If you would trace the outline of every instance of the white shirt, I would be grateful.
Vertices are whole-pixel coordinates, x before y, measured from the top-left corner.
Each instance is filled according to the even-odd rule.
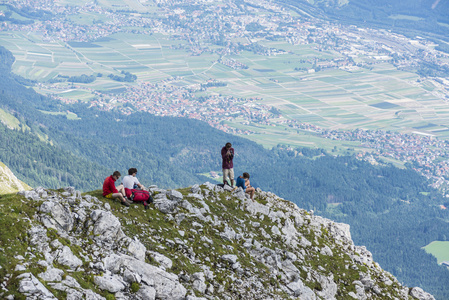
[[[133,189],[135,184],[139,184],[140,183],[138,179],[135,177],[131,175],[127,175],[125,176],[124,176],[122,181],[124,188]]]

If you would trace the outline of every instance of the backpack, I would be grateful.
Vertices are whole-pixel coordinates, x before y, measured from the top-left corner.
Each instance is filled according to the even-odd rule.
[[[130,199],[134,202],[142,202],[143,204],[145,209],[148,209],[148,204],[153,202],[153,199],[148,191],[143,190],[139,190],[133,189],[131,193]]]

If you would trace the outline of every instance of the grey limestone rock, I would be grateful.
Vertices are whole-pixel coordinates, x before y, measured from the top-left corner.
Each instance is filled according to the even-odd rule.
[[[305,286],[303,282],[299,279],[296,281],[292,282],[287,285],[287,288],[292,292],[293,296],[298,297],[302,300],[313,300],[317,299],[315,294],[309,287]]]
[[[157,252],[153,251],[148,251],[149,254],[153,257],[155,261],[159,263],[161,268],[165,270],[168,269],[172,268],[173,264],[172,260],[165,256]]]
[[[154,288],[154,287],[147,286],[143,285],[145,286],[141,286],[139,290],[136,294],[139,300],[155,300],[156,298],[156,291]]]
[[[126,282],[130,283],[134,283],[135,282],[139,283],[141,282],[141,278],[139,274],[134,273],[127,269],[123,272],[123,278]]]
[[[231,264],[235,264],[237,262],[238,258],[236,255],[232,254],[226,254],[228,255],[223,255],[222,254],[221,259],[230,263]]]
[[[279,229],[275,224],[273,227],[272,225],[271,231],[272,233],[279,236],[281,235],[281,231]]]
[[[236,237],[236,233],[233,228],[226,226],[223,232],[220,232],[220,237],[228,241],[233,241]]]
[[[23,273],[16,278],[21,279],[19,285],[19,292],[31,297],[35,297],[36,299],[49,300],[58,299],[31,273]]]
[[[205,293],[207,286],[205,282],[205,278],[204,273],[200,272],[197,272],[192,275],[193,280],[192,287],[196,290],[203,294]]]
[[[291,246],[296,247],[297,243],[297,239],[298,233],[295,227],[295,226],[294,222],[290,219],[288,218],[285,222],[285,223],[281,230],[286,243]]]
[[[170,190],[167,192],[167,196],[170,200],[174,201],[178,201],[178,202],[183,200],[183,195],[178,191],[174,190]]]
[[[168,214],[174,213],[176,209],[180,202],[181,201],[167,199],[165,195],[161,196],[162,194],[157,195],[160,197],[154,197],[154,203],[155,207],[163,213]]]
[[[420,288],[419,287],[415,287],[410,290],[410,294],[413,298],[421,300],[435,300],[435,298],[430,294],[426,292]]]
[[[205,182],[203,185],[209,190],[213,190],[211,191],[215,190],[216,186],[217,187],[216,185],[209,182]]]
[[[58,249],[55,256],[58,263],[63,264],[61,265],[67,266],[73,269],[75,269],[80,266],[82,265],[82,261],[72,253],[71,249],[67,246],[63,246],[62,249]]]
[[[106,268],[113,273],[118,273],[122,268],[127,269],[131,272],[138,274],[142,277],[142,282],[149,286],[153,286],[156,291],[156,298],[163,299],[167,299],[180,300],[184,298],[187,291],[178,281],[178,276],[167,272],[162,269],[138,260],[132,257],[123,254],[119,255],[113,254],[112,256],[105,258],[104,263]]]
[[[200,184],[196,184],[192,186],[190,190],[191,192],[195,194],[199,194],[201,193],[201,189],[199,185]]]
[[[322,290],[316,292],[317,295],[325,299],[336,299],[335,296],[337,293],[338,288],[337,284],[333,281],[333,278],[332,273],[330,276],[326,276],[319,274],[315,274],[314,276],[318,282],[321,286]]]
[[[49,252],[50,248],[48,244],[49,239],[47,235],[47,231],[43,226],[37,225],[39,226],[33,226],[28,232],[28,233],[30,237],[30,241],[29,242],[31,246],[36,247],[39,252],[44,253]]]
[[[333,252],[332,251],[329,247],[330,246],[325,245],[320,251],[321,254],[329,256],[333,256]]]
[[[144,245],[137,239],[136,238],[132,240],[131,240],[128,246],[128,251],[131,255],[132,256],[139,260],[144,261],[145,261],[145,257],[146,249]]]
[[[178,215],[177,213],[175,217],[175,221],[178,225],[182,224],[180,223],[187,218],[186,214],[182,213],[178,213]]]
[[[62,276],[64,273],[65,272],[61,270],[56,268],[50,267],[44,272],[37,275],[44,280],[49,282],[56,281],[62,281]]]
[[[126,286],[121,277],[118,276],[113,274],[105,274],[102,276],[95,276],[94,281],[95,283],[100,289],[110,291],[108,292],[115,293],[124,290]]]
[[[25,198],[33,200],[38,200],[40,199],[39,194],[34,190],[30,190],[32,191],[23,191],[17,192],[20,194],[24,196]]]
[[[260,214],[268,216],[270,211],[270,208],[265,205],[259,203],[255,201],[247,201],[245,207],[248,212],[252,215],[254,216],[258,214]]]
[[[191,193],[187,195],[187,197],[192,198],[198,199],[199,200],[203,200],[204,198],[204,196],[200,194],[192,193]]]
[[[94,222],[93,232],[97,240],[101,241],[109,245],[111,245],[125,237],[124,233],[122,231],[120,222],[117,217],[112,214],[112,212],[99,210],[95,210],[91,213],[91,217]]]
[[[233,196],[240,200],[245,201],[247,200],[246,195],[246,194],[240,186],[239,188],[238,188],[234,191],[232,193]]]
[[[228,185],[224,185],[223,188],[224,191],[228,191],[229,192],[233,190],[233,187],[232,187]]]
[[[185,300],[207,300],[207,298],[203,297],[198,297],[190,295],[188,295]]]
[[[47,227],[53,228],[58,230],[62,230],[68,232],[72,230],[73,224],[73,219],[72,214],[70,210],[67,206],[60,203],[56,201],[46,201],[40,206],[40,211],[46,215],[41,215],[42,220]]]

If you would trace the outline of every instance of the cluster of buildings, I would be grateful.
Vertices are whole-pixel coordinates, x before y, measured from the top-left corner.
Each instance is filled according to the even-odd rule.
[[[346,131],[332,130],[323,129],[317,126],[305,123],[291,124],[291,127],[298,128],[320,134],[322,137],[335,140],[357,141],[368,150],[358,154],[357,157],[373,162],[378,161],[383,157],[389,157],[405,163],[409,163],[414,170],[432,180],[434,188],[449,189],[449,141],[436,138],[436,137],[417,132],[413,133],[402,133],[390,131],[378,130],[366,130],[358,129]]]
[[[52,0],[7,0],[6,3],[18,8],[30,7],[51,13],[51,17],[29,24],[0,23],[0,31],[25,31],[41,34],[44,41],[91,42],[118,32],[131,32],[140,34],[163,33],[183,42],[181,46],[195,56],[209,51],[221,56],[217,62],[235,69],[245,69],[249,67],[226,55],[238,54],[245,50],[261,55],[279,55],[290,53],[289,50],[266,47],[260,41],[286,41],[293,45],[308,44],[318,51],[332,51],[328,58],[312,58],[305,61],[305,71],[309,73],[326,69],[339,68],[346,70],[387,61],[401,69],[415,68],[422,64],[445,66],[449,69],[449,54],[435,50],[435,44],[420,38],[412,39],[382,29],[369,29],[340,25],[308,17],[294,16],[285,8],[270,1],[259,1],[249,0],[237,2],[187,1],[158,1],[157,13],[141,13],[122,7],[118,10],[108,10],[92,2],[81,6],[62,6]],[[278,115],[272,113],[273,107],[260,104],[259,99],[249,98],[244,99],[231,96],[208,93],[198,98],[195,93],[201,87],[195,86],[179,86],[168,81],[164,82],[137,82],[128,86],[126,93],[107,95],[92,90],[96,96],[90,105],[104,110],[117,109],[128,115],[136,111],[144,111],[155,115],[193,118],[208,122],[211,126],[230,133],[253,134],[251,130],[231,128],[226,121],[240,120],[243,124],[252,122],[271,126]],[[327,138],[358,141],[375,151],[374,155],[387,156],[406,162],[411,162],[417,171],[429,177],[435,178],[438,186],[449,182],[448,143],[428,136],[368,130],[338,131],[327,131],[311,124],[296,123],[292,121],[291,127],[318,132]],[[442,92],[437,96],[449,100],[449,80],[443,77],[430,79]],[[73,17],[81,13],[93,13],[99,17],[91,24],[75,23]],[[373,157],[371,152],[365,157]]]
[[[244,121],[257,122],[271,119],[274,115],[269,111],[273,108],[271,106],[256,104],[259,98],[239,98],[214,94],[198,97],[194,94],[201,86],[191,87],[183,87],[158,83],[142,82],[135,86],[129,86],[126,92],[115,95],[111,98],[103,99],[101,93],[96,100],[91,101],[91,106],[104,110],[118,109],[125,114],[130,114],[136,111],[144,111],[159,116],[185,117],[186,118],[197,119],[206,122],[212,126],[225,132],[245,135],[254,133],[253,131],[233,128],[228,125],[226,121],[233,121],[237,119]]]
[[[237,54],[244,50],[252,51],[259,55],[275,55],[288,54],[288,50],[262,46],[260,40],[284,40],[294,45],[311,44],[317,51],[332,51],[332,57],[323,59],[308,68],[310,72],[332,68],[341,68],[345,69],[388,61],[400,68],[406,69],[418,66],[422,63],[449,66],[449,55],[434,49],[436,44],[420,38],[412,39],[384,30],[359,28],[355,26],[344,26],[309,17],[293,16],[287,9],[269,1],[245,1],[241,3],[233,2],[163,1],[159,2],[157,13],[141,13],[125,7],[114,10],[109,10],[92,2],[81,6],[64,6],[53,1],[31,0],[8,0],[7,3],[18,8],[32,7],[37,11],[46,11],[52,16],[29,24],[0,23],[0,30],[35,32],[42,35],[44,41],[91,42],[118,32],[131,32],[141,34],[162,33],[183,41],[191,55],[200,55],[205,52],[214,52],[222,56],[221,62],[234,68],[246,68],[238,62],[226,59],[226,55]],[[90,24],[75,23],[73,17],[82,13],[89,13],[99,17]],[[448,81],[441,79],[437,82],[449,91]]]

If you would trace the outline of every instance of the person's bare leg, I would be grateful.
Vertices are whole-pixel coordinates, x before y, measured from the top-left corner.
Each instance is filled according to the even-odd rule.
[[[233,179],[229,180],[231,181],[231,187],[234,187],[234,180]]]
[[[119,185],[117,188],[118,192],[120,193],[125,197],[126,197],[126,193],[123,185]]]
[[[254,201],[254,197],[255,189],[253,187],[249,187],[245,190],[247,191],[245,192],[249,194],[252,201]]]
[[[112,194],[112,197],[115,199],[119,199],[120,202],[124,202],[125,200],[124,196],[120,193],[116,193]]]

